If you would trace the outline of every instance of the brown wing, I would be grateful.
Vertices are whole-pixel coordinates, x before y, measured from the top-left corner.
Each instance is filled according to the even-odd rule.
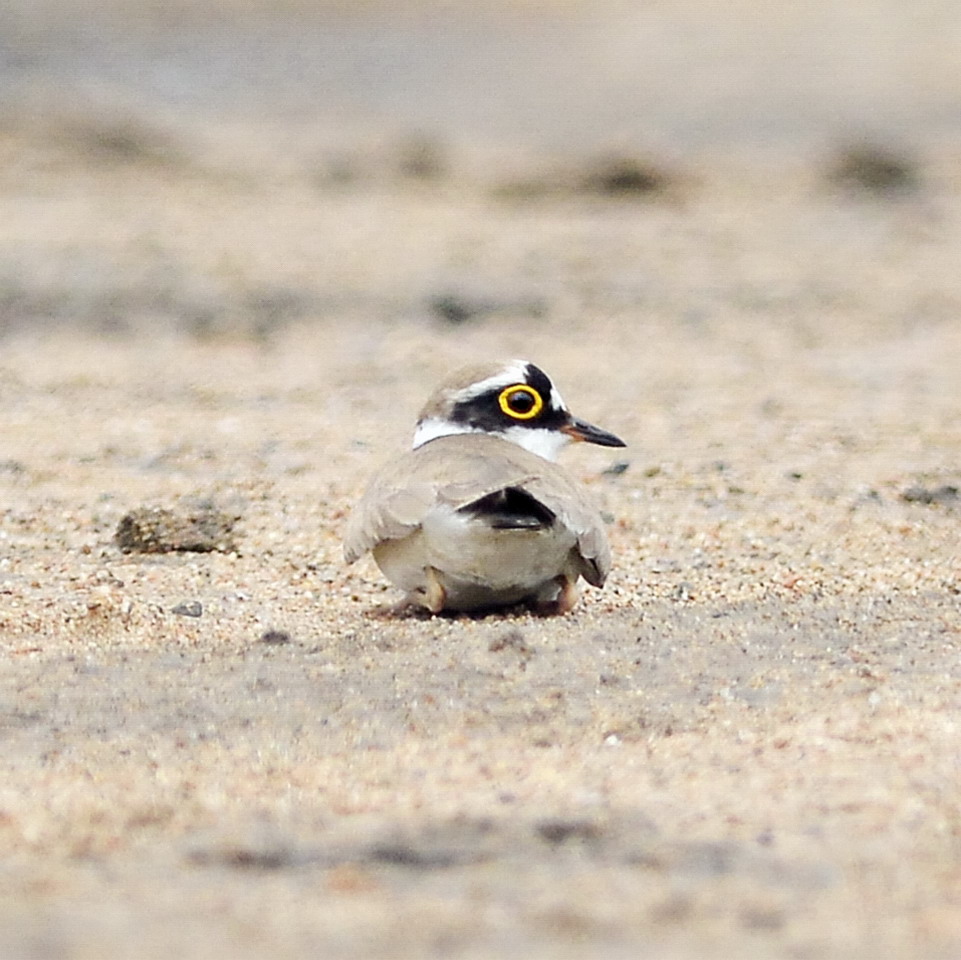
[[[401,539],[416,530],[432,507],[441,501],[456,509],[506,487],[521,485],[531,476],[503,455],[505,447],[523,452],[520,447],[495,438],[478,435],[469,437],[459,436],[438,438],[388,463],[378,471],[350,517],[345,536],[344,551],[347,562],[352,562],[384,540]],[[497,445],[492,451],[490,442]]]
[[[377,473],[350,517],[345,537],[344,554],[349,564],[384,540],[401,539],[416,530],[432,506],[441,502],[457,509],[505,488],[522,488],[555,514],[575,534],[583,563],[582,574],[591,584],[602,585],[610,567],[610,553],[600,515],[579,485],[560,467],[508,441],[485,435],[463,435],[438,438],[388,464]]]

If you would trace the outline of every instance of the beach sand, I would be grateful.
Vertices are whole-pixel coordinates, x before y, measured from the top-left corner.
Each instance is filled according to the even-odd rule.
[[[961,954],[961,493],[961,270],[961,143],[939,129],[884,168],[802,136],[803,146],[700,143],[695,149],[507,150],[479,136],[338,134],[265,139],[266,119],[177,123],[145,96],[135,107],[10,113],[1,130],[0,509],[0,958],[108,957],[949,958]],[[567,616],[397,617],[383,611],[397,597],[369,559],[347,568],[340,550],[346,516],[375,468],[408,444],[415,415],[433,384],[459,363],[518,355],[547,369],[575,413],[625,438],[627,450],[573,447],[562,461],[599,499],[615,555],[612,577]],[[149,507],[216,510],[236,524],[232,542],[210,552],[123,553],[113,538],[125,515]]]

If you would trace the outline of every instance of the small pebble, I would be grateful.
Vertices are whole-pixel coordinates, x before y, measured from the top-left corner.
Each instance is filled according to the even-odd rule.
[[[958,487],[951,485],[943,485],[935,488],[928,488],[920,486],[913,486],[904,491],[901,496],[904,501],[928,504],[950,504],[960,500]]]
[[[216,551],[229,552],[235,549],[234,527],[238,518],[224,513],[210,506],[188,509],[178,507],[174,509],[154,506],[141,508],[130,512],[121,519],[114,536],[115,543],[124,553],[207,552]]]
[[[850,146],[840,151],[831,164],[827,176],[829,181],[841,186],[880,196],[916,190],[920,184],[919,166],[916,159],[895,149],[874,144],[863,143]]]
[[[673,180],[672,176],[663,168],[648,160],[627,156],[615,156],[596,161],[585,173],[582,180],[582,186],[585,191],[609,195],[656,195],[666,193]]]
[[[176,615],[194,617],[201,617],[203,612],[203,605],[198,601],[185,601],[178,604],[171,609],[171,612]]]

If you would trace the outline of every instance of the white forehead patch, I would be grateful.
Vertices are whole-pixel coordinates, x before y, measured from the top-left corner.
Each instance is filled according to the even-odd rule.
[[[452,400],[457,403],[465,402],[497,389],[526,381],[526,373],[527,361],[515,360],[508,363],[495,374],[483,380],[474,383],[452,394]]]

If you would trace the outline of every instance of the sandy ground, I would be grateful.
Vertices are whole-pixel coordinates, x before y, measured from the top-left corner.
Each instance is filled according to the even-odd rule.
[[[336,150],[290,136],[273,155],[256,122],[179,130],[87,107],[81,113],[13,111],[0,129],[0,770],[0,957],[11,960],[120,957],[951,958],[961,954],[961,497],[961,270],[961,153],[940,130],[868,187],[838,180],[831,153],[725,145],[628,157],[655,178],[618,191],[591,157],[412,138],[345,138]],[[528,356],[552,374],[575,412],[625,437],[628,450],[571,449],[564,461],[595,493],[608,520],[615,561],[611,579],[566,617],[388,618],[378,608],[395,597],[369,560],[346,569],[339,550],[346,515],[375,466],[406,445],[416,411],[434,382],[459,363],[495,356]],[[240,518],[232,552],[123,554],[112,538],[130,510],[203,501]]]

